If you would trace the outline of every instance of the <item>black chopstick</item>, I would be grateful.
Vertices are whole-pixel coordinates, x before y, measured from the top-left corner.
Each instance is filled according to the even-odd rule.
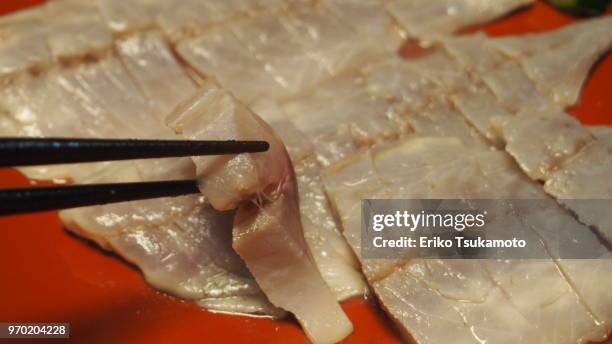
[[[269,144],[264,141],[195,141],[171,140],[102,139],[45,138],[0,138],[0,167],[25,166],[119,160],[235,154],[263,152],[269,149]],[[78,185],[9,189],[0,190],[0,215],[5,215],[70,208],[163,197],[171,197],[199,193],[197,180],[177,180],[173,181],[139,182],[131,183]]]
[[[63,138],[0,138],[0,167],[25,166],[104,161],[174,157],[264,152],[270,147],[266,141],[236,141],[232,140],[224,141],[150,140],[120,139],[85,139]]]
[[[166,181],[108,184],[100,184],[42,187],[10,189],[0,190],[0,215],[9,215],[41,211],[62,209],[111,203],[116,202],[130,201],[162,197],[171,197],[199,193],[197,182],[193,180],[180,180],[178,181]]]

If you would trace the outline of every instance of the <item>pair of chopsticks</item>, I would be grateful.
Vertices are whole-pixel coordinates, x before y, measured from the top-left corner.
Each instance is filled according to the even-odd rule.
[[[41,165],[159,158],[233,154],[263,152],[268,150],[269,144],[264,141],[200,141],[166,140],[78,139],[50,138],[39,139],[33,138],[1,138],[0,143],[0,167],[32,166]],[[170,197],[198,193],[198,186],[196,180],[178,180],[170,181],[77,185],[8,189],[0,190],[0,215],[5,215],[52,210],[162,197]]]

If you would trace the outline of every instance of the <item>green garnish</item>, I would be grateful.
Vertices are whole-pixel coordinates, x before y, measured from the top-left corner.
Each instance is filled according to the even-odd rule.
[[[584,16],[588,16],[601,15],[606,11],[612,0],[548,0],[549,3],[558,8],[573,15]]]

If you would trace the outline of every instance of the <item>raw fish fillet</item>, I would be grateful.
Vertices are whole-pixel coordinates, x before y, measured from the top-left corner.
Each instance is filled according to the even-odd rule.
[[[44,76],[35,78],[26,76],[8,84],[3,89],[2,105],[11,120],[17,123],[18,132],[12,134],[25,136],[96,137],[116,138],[125,137],[154,137],[163,133],[172,133],[158,121],[150,117],[150,110],[144,98],[117,59],[110,58],[97,63],[80,65],[74,68],[52,70]],[[78,181],[97,168],[106,164],[95,163],[82,165],[78,167],[64,166],[39,167],[23,169],[24,173],[33,179],[54,179],[63,178]]]
[[[52,64],[52,57],[45,40],[42,36],[35,34],[18,37],[12,38],[4,40],[0,52],[0,75],[7,75],[30,69],[34,66],[42,66]]]
[[[331,211],[320,177],[320,168],[318,162],[312,158],[308,158],[294,165],[298,183],[300,209],[304,231],[306,241],[321,274],[338,299],[343,300],[353,296],[366,294],[368,288],[361,273],[360,265],[343,237]]]
[[[212,84],[204,87],[188,102],[179,107],[168,119],[168,123],[178,134],[190,139],[206,139],[221,140],[230,138],[239,140],[260,139],[271,143],[268,152],[230,156],[194,157],[202,193],[214,208],[221,211],[237,208],[233,228],[233,248],[241,257],[272,304],[294,314],[311,340],[316,343],[331,343],[339,341],[352,332],[352,325],[336,301],[335,297],[317,269],[304,237],[300,216],[296,181],[290,159],[283,145],[268,125],[238,102],[227,92]]]
[[[610,18],[589,20],[554,31],[524,38],[506,38],[491,40],[482,35],[474,35],[462,38],[445,40],[444,44],[447,51],[469,70],[472,78],[485,84],[503,107],[513,115],[491,116],[487,122],[486,114],[476,116],[469,114],[470,108],[465,105],[466,95],[459,95],[455,102],[461,112],[486,136],[496,136],[506,144],[505,148],[530,177],[546,182],[545,190],[574,213],[582,222],[595,228],[606,240],[610,241],[609,213],[605,210],[609,205],[604,201],[587,203],[586,199],[603,200],[612,198],[608,184],[610,153],[607,148],[607,144],[596,139],[578,122],[558,108],[570,105],[577,100],[580,87],[592,66],[600,56],[610,49]],[[473,58],[480,50],[483,63],[475,64]],[[544,49],[533,49],[534,44],[540,44]],[[553,61],[551,53],[556,52]],[[585,42],[591,43],[587,48]]]
[[[72,230],[121,255],[139,267],[147,280],[155,287],[185,298],[200,300],[200,304],[215,310],[281,316],[283,312],[269,303],[259,287],[231,246],[231,230],[232,214],[217,213],[197,196],[185,196],[68,210],[61,213],[62,220]],[[108,58],[67,68],[57,68],[36,78],[24,76],[13,81],[3,88],[2,105],[22,135],[39,136],[132,137],[175,138],[174,133],[161,122],[162,112],[167,111],[195,90],[195,86],[184,73],[166,45],[156,33],[145,33],[129,37],[117,43],[120,59]],[[84,183],[97,182],[130,182],[147,180],[186,179],[195,177],[195,168],[190,159],[161,159],[120,163],[84,164],[77,167],[65,166],[23,171],[31,177],[40,179],[65,178]],[[163,80],[169,87],[159,88],[159,80]],[[164,92],[164,97],[158,97],[159,92]],[[155,68],[147,71],[146,66]]]
[[[366,259],[362,260],[365,274],[385,309],[404,331],[419,343],[438,343],[449,339],[446,329],[453,328],[453,343],[479,343],[486,339],[498,342],[502,339],[512,343],[571,343],[603,339],[610,323],[601,324],[591,311],[600,304],[612,301],[604,293],[605,288],[587,289],[584,285],[575,286],[574,280],[561,273],[553,255],[551,259],[536,261],[508,260],[495,261],[429,260],[423,261],[416,259],[383,263]],[[469,149],[453,138],[417,138],[406,140],[394,147],[373,152],[355,159],[330,166],[324,174],[326,188],[342,221],[347,238],[359,256],[360,225],[359,207],[361,198],[488,198],[546,198],[541,189],[524,177],[501,152]],[[577,277],[591,270],[577,261],[560,263]],[[356,195],[351,186],[358,180],[368,191]],[[572,220],[582,236],[593,236],[589,229]],[[531,212],[533,223],[541,225],[547,222],[536,212]],[[539,231],[556,231],[556,226],[542,226]],[[552,199],[547,206],[564,213]],[[609,254],[606,248],[596,241],[596,247]],[[536,283],[546,287],[533,288]]]
[[[162,123],[168,113],[200,86],[204,87],[169,119],[173,128],[189,138],[246,139],[263,138],[273,143],[271,152],[233,156],[94,164],[23,170],[30,178],[68,178],[82,183],[200,178],[203,195],[124,203],[65,211],[60,216],[71,229],[137,264],[150,284],[214,310],[282,316],[285,310],[294,314],[313,342],[337,342],[353,329],[336,301],[365,291],[359,265],[390,316],[419,343],[457,342],[462,343],[573,343],[601,339],[612,323],[610,282],[603,277],[610,269],[610,254],[594,233],[549,200],[545,209],[525,209],[525,215],[551,258],[542,262],[464,261],[403,259],[360,260],[360,199],[371,197],[515,197],[547,199],[540,185],[529,181],[503,152],[493,151],[475,129],[496,145],[504,143],[522,165],[542,172],[547,192],[560,198],[610,198],[609,167],[610,150],[598,132],[596,141],[569,118],[549,109],[573,103],[591,64],[609,47],[609,19],[590,21],[520,42],[477,35],[442,40],[446,51],[438,49],[423,58],[404,61],[390,54],[399,44],[404,30],[427,43],[463,28],[489,20],[531,2],[526,0],[437,2],[398,0],[325,0],[314,2],[295,0],[185,1],[171,11],[162,0],[114,1],[63,0],[0,21],[0,75],[6,77],[0,92],[0,131],[5,135],[164,138],[178,137]],[[555,227],[591,244],[602,260],[562,260],[554,249]],[[563,201],[584,223],[595,224],[610,239],[606,210]],[[569,143],[548,134],[536,150],[523,147],[537,128],[566,131]],[[524,123],[515,113],[535,110],[550,111],[542,124],[537,116]],[[277,133],[232,98],[229,91],[261,115]],[[556,57],[561,53],[576,56],[569,67]],[[228,90],[220,89],[205,78],[215,79]],[[341,222],[337,224],[326,194]],[[174,60],[176,52],[186,63]]]
[[[582,222],[594,226],[598,231],[608,242],[612,242],[612,226],[610,220],[609,208],[612,197],[612,182],[609,177],[612,172],[612,151],[602,142],[595,140],[586,146],[577,154],[570,159],[547,179],[545,185],[546,191],[575,213]]]
[[[61,217],[68,228],[118,253],[141,269],[145,277],[154,287],[185,298],[198,300],[201,305],[213,310],[281,316],[283,311],[271,305],[231,246],[232,213],[218,213],[196,196],[184,196],[74,209],[62,212]],[[36,78],[26,76],[7,85],[4,89],[3,106],[21,135],[39,136],[175,138],[174,133],[160,121],[160,108],[168,108],[185,97],[180,91],[191,92],[195,88],[164,45],[154,33],[133,37],[119,43],[122,47],[121,58],[127,69],[114,57],[65,69],[59,68]],[[154,160],[114,163],[86,164],[23,170],[29,177],[42,179],[65,178],[82,183],[103,182],[127,182],[195,178],[195,167],[190,159],[158,159]],[[178,90],[157,98],[154,88],[160,78]],[[157,66],[152,70],[140,69],[135,60]]]
[[[448,35],[467,27],[487,22],[506,14],[518,8],[531,4],[533,0],[510,0],[492,1],[470,0],[443,0],[439,1],[417,0],[390,0],[389,11],[410,35],[424,41],[433,41],[444,35]]]
[[[113,0],[97,0],[97,4],[101,14],[105,20],[109,28],[115,32],[128,32],[137,30],[146,29],[154,25],[156,13],[163,2],[155,0],[135,0],[131,1]]]
[[[405,34],[401,28],[396,24],[394,19],[387,12],[386,7],[389,2],[388,0],[324,0],[323,4],[335,15],[350,26],[359,32],[361,38],[365,38],[370,40],[370,44],[378,46],[384,50],[393,51],[397,50],[401,45]]]
[[[506,143],[505,149],[515,158],[522,168],[533,180],[546,180],[551,173],[562,165],[564,161],[576,154],[586,145],[594,140],[593,135],[574,118],[558,111],[548,112],[535,112],[531,111],[523,112],[515,116],[508,116],[496,121],[500,131]],[[537,138],[538,143],[534,142]]]
[[[575,104],[578,100],[582,86],[594,64],[612,47],[612,18],[608,17],[588,20],[567,26],[561,29],[538,34],[497,39],[490,43],[505,53],[520,60],[528,76],[538,85],[539,89],[546,93],[553,101],[561,107],[567,107]]]
[[[156,112],[160,122],[173,110],[175,106],[188,98],[196,89],[194,82],[190,79],[175,58],[167,43],[158,32],[143,32],[116,42],[116,48],[120,58],[127,69],[149,101],[151,109]]]
[[[589,129],[594,136],[599,140],[602,142],[606,143],[609,147],[612,147],[612,127],[610,126],[606,126],[600,125],[602,126],[590,126]]]
[[[53,56],[58,59],[68,59],[82,56],[93,53],[100,52],[111,47],[113,41],[111,32],[99,16],[88,16],[86,17],[80,17],[64,19],[57,23],[51,28],[52,32],[48,33],[47,40],[50,50]]]
[[[90,85],[94,79],[86,79],[83,88],[70,86],[69,95],[77,99],[77,105],[68,107],[70,114],[77,114],[84,108],[89,110],[101,126],[95,127],[86,123],[75,123],[75,132],[69,134],[63,127],[54,132],[60,135],[82,136],[82,130],[92,130],[91,137],[139,137],[145,133],[154,137],[172,137],[169,133],[161,133],[164,129],[141,127],[140,123],[152,123],[151,119],[134,119],[135,125],[122,126],[122,118],[115,115],[127,112],[122,96],[139,101],[136,109],[132,104],[129,112],[151,115],[161,118],[177,103],[193,91],[193,84],[177,64],[162,37],[154,31],[123,36],[115,42],[116,53],[125,69],[120,72],[131,77],[104,83],[115,83],[116,90],[107,90],[109,99],[122,99],[117,106],[109,108],[109,104],[98,104],[90,98]],[[316,226],[310,226],[313,230],[309,240],[321,250],[315,253],[320,257],[325,256],[328,263],[320,266],[332,283],[341,271],[346,277],[335,282],[334,290],[340,299],[363,293],[366,288],[360,276],[350,251],[342,241],[331,216],[323,205],[319,205],[322,196],[320,186],[318,196],[312,197],[313,207],[322,207],[324,215],[312,214],[313,220],[329,228],[329,235],[323,245],[315,233],[323,228]],[[141,222],[152,222],[157,225],[166,222],[174,216],[181,217],[183,212],[166,214],[165,209],[180,210],[183,205],[168,204],[161,202],[159,210],[152,204],[138,204],[117,207],[87,209],[69,216],[64,214],[66,221],[73,221],[76,229],[79,222],[93,228],[87,235],[108,247],[105,238],[93,235],[93,229],[103,231],[107,226],[117,228],[141,226]],[[169,179],[178,176],[177,172],[164,167],[174,163],[164,159],[155,164],[137,162],[133,165],[123,167],[126,181]],[[91,173],[105,177],[110,169],[105,169],[106,163],[99,170],[91,168],[58,171],[54,174],[47,170],[40,171],[37,178],[69,178],[75,181],[86,182],[99,179],[88,178]],[[10,116],[2,120],[7,131],[14,132],[23,127]],[[237,303],[236,311],[249,312],[247,308],[240,309],[240,303],[248,301],[241,296],[230,296],[227,301]],[[210,298],[200,304],[218,307],[220,302],[227,306],[224,300]],[[172,292],[172,278],[166,278],[167,284],[155,286]],[[29,135],[51,135],[49,130],[31,130]],[[299,37],[302,33],[296,27],[290,37]],[[159,89],[159,80],[163,80],[170,88]],[[258,7],[263,8],[274,3],[263,1]],[[300,25],[311,25],[296,15]],[[99,66],[94,64],[83,69],[98,70]],[[128,28],[110,28],[116,31],[133,31]],[[71,123],[60,118],[56,123]],[[135,88],[141,91],[142,95],[132,92]],[[347,262],[338,265],[336,258]],[[188,201],[184,206],[189,207],[192,201]],[[46,120],[38,117],[35,122]],[[107,12],[105,19],[111,21]],[[152,267],[145,265],[143,271]],[[59,114],[65,117],[65,110]],[[263,311],[253,310],[259,314]],[[126,84],[131,87],[127,91]],[[117,95],[123,90],[123,95]],[[146,216],[148,212],[153,216]]]
[[[514,113],[524,109],[536,109],[541,110],[553,107],[553,103],[540,91],[532,80],[527,76],[519,62],[509,58],[489,45],[491,40],[481,33],[455,38],[447,38],[443,40],[444,47],[452,57],[456,59],[462,67],[469,71],[474,79],[485,84],[494,95],[502,106]]]
[[[240,258],[232,249],[231,231],[233,212],[217,212],[197,196],[184,196],[176,198],[164,198],[152,200],[128,202],[92,207],[71,209],[60,213],[61,219],[70,230],[95,241],[103,247],[117,253],[140,268],[147,282],[159,289],[186,299],[196,300],[207,309],[229,312],[282,316],[284,312],[270,304]],[[112,166],[105,173],[84,182],[123,182],[148,180],[135,168],[118,163]],[[176,178],[193,178],[195,174],[193,164],[187,158],[184,171],[163,171]],[[152,166],[140,166],[146,168],[146,174],[156,180],[162,179],[161,173]],[[129,170],[136,170],[134,175],[126,175]]]
[[[511,112],[499,103],[496,97],[485,87],[481,85],[475,85],[458,92],[450,97],[453,104],[472,126],[493,143],[500,145],[502,141],[499,133],[496,129],[493,120],[499,121],[503,121],[505,117],[511,116]]]
[[[350,248],[342,235],[340,227],[333,215],[320,177],[321,168],[314,155],[314,148],[307,135],[296,128],[287,118],[278,105],[272,102],[262,102],[252,109],[272,126],[282,139],[288,151],[294,166],[298,186],[300,210],[305,239],[321,274],[336,296],[337,300],[343,300],[353,296],[366,294],[367,288],[359,264]]]
[[[356,67],[361,63],[381,54],[365,40],[361,40],[355,30],[322,8],[314,7],[305,7],[288,13],[281,12],[243,20],[215,27],[197,38],[183,42],[177,48],[180,55],[197,70],[204,75],[214,77],[221,85],[234,93],[241,101],[250,104],[262,99],[285,99],[304,93],[322,81]]]
[[[313,144],[317,158],[322,165],[328,165],[355,152],[359,147],[371,145],[376,142],[402,135],[407,129],[406,122],[402,121],[395,102],[383,98],[370,95],[362,77],[351,75],[333,79],[321,85],[311,93],[295,100],[285,102],[280,105],[287,117],[297,128],[308,136]]]
[[[448,137],[455,137],[461,140],[466,146],[473,147],[479,147],[484,148],[489,146],[481,135],[468,124],[454,108],[448,104],[443,103],[433,103],[427,107],[413,113],[409,113],[407,117],[408,122],[415,132],[421,135]]]
[[[468,74],[453,61],[446,53],[439,51],[435,51],[423,57],[406,60],[402,59],[397,56],[390,56],[384,59],[366,65],[360,70],[366,80],[367,91],[374,95],[380,97],[391,98],[402,103],[405,108],[411,111],[417,111],[435,100],[438,92],[453,92],[464,87],[465,83],[469,81]]]
[[[8,75],[32,69],[46,68],[59,58],[70,58],[96,52],[112,45],[112,38],[109,31],[96,12],[91,3],[76,1],[54,1],[33,9],[4,17],[0,23],[0,36],[4,40],[0,54],[0,75]]]

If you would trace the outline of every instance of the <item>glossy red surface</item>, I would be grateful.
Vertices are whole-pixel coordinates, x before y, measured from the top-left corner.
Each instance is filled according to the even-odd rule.
[[[143,343],[194,342],[251,343],[255,342],[308,343],[302,332],[294,322],[215,314],[201,309],[194,305],[156,291],[147,285],[138,271],[115,256],[106,253],[64,231],[55,212],[0,218],[0,322],[71,322],[71,343]],[[612,124],[612,56],[607,56],[595,69],[584,90],[581,102],[571,112],[587,124]],[[344,302],[343,307],[355,326],[355,331],[344,343],[400,343],[399,338],[388,321],[372,303],[359,299]],[[534,32],[552,29],[570,22],[571,18],[542,3],[538,3],[533,7],[486,26],[486,31],[493,35]],[[0,187],[28,186],[28,181],[13,170],[0,168]],[[0,13],[16,10],[42,1],[5,1],[0,1]],[[26,343],[22,339],[15,343]]]

